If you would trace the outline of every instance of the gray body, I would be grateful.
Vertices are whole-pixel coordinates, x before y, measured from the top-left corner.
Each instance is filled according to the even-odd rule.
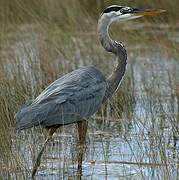
[[[30,128],[34,126],[39,126],[46,127],[58,125],[64,125],[74,123],[82,120],[87,118],[95,113],[106,100],[112,96],[112,95],[117,89],[125,72],[126,66],[127,54],[125,49],[122,44],[112,40],[109,35],[108,32],[109,25],[116,19],[116,15],[113,11],[114,9],[112,8],[112,13],[103,13],[99,20],[98,27],[99,36],[101,43],[105,50],[114,54],[115,54],[118,61],[118,65],[106,80],[103,75],[99,70],[92,66],[83,67],[79,69],[67,74],[60,78],[55,81],[44,90],[36,99],[29,102],[22,106],[19,110],[16,115],[17,123],[17,129],[20,130]],[[122,7],[115,6],[119,11]]]
[[[84,118],[88,117],[95,113],[97,109],[101,106],[106,90],[106,81],[101,72],[93,66],[87,66],[71,72],[58,79],[46,88],[36,99],[25,105],[18,111],[16,116],[18,121],[17,122],[17,129],[26,129],[35,126],[41,125],[42,127],[46,127],[56,125],[64,125],[80,121]]]

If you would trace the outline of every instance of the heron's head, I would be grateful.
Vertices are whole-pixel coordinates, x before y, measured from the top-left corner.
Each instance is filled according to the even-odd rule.
[[[113,5],[108,7],[104,10],[102,15],[106,16],[106,17],[110,18],[111,22],[116,21],[126,21],[132,19],[134,19],[145,16],[156,16],[163,12],[165,12],[165,10],[157,9],[141,9],[135,8],[124,6]]]

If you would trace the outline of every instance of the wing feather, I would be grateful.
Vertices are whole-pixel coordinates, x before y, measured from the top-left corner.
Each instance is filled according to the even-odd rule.
[[[18,111],[16,115],[17,123],[17,129],[24,129],[40,125],[45,127],[54,125],[59,124],[68,124],[73,123],[79,121],[83,118],[86,118],[92,115],[99,108],[102,103],[103,98],[105,94],[106,88],[106,82],[101,72],[92,66],[87,66],[71,72],[60,78],[55,81],[50,85],[33,101],[26,106],[24,106]]]

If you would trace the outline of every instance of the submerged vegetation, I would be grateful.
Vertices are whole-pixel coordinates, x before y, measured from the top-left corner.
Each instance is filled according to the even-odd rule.
[[[15,130],[15,121],[14,116],[18,108],[26,101],[35,97],[50,83],[64,74],[84,65],[94,64],[107,76],[115,65],[113,56],[103,50],[98,40],[97,31],[97,20],[102,10],[110,4],[117,4],[142,7],[149,7],[166,9],[167,13],[163,16],[155,18],[137,20],[120,24],[114,24],[111,29],[111,36],[116,40],[124,41],[128,52],[128,66],[125,78],[119,90],[108,103],[89,120],[90,127],[88,132],[87,149],[85,160],[84,178],[101,179],[105,176],[109,178],[144,179],[148,178],[155,179],[178,179],[179,153],[179,60],[179,36],[178,31],[179,27],[178,14],[175,10],[179,5],[179,0],[169,1],[165,0],[145,1],[137,0],[133,2],[128,0],[124,2],[119,0],[72,0],[43,0],[0,0],[0,110],[0,179],[27,179],[30,173],[34,159],[46,135],[45,131],[41,129],[33,129],[17,134]],[[57,179],[75,176],[76,134],[72,124],[69,128],[64,127],[55,134],[54,139],[49,145],[38,177]]]

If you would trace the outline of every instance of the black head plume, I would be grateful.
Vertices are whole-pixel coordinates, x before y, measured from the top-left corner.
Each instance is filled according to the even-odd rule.
[[[105,13],[109,13],[115,11],[115,12],[120,10],[125,7],[123,6],[113,5],[108,7],[102,12]]]

